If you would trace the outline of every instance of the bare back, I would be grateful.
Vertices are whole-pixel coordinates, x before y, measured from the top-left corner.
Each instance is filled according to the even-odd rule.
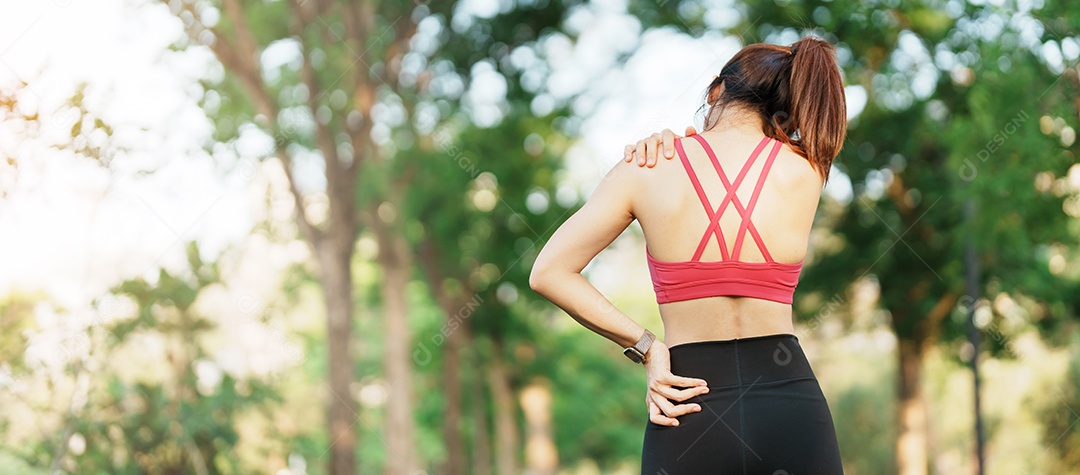
[[[801,262],[805,256],[810,232],[822,189],[822,180],[806,159],[783,145],[765,177],[755,205],[750,209],[750,222],[774,261],[793,264]],[[661,261],[687,261],[694,254],[709,226],[710,218],[684,167],[676,157],[640,175],[645,188],[636,194],[632,206],[633,214],[642,226],[650,255]],[[665,326],[665,339],[669,346],[692,341],[729,339],[781,333],[793,333],[791,305],[768,300],[745,297],[709,297],[660,304],[660,310]],[[700,261],[717,261],[733,253],[736,241],[742,241],[737,260],[745,262],[765,262],[765,256],[756,241],[748,235],[738,238],[742,218],[739,206],[746,207],[767,161],[759,158],[747,170],[746,177],[736,188],[735,196],[721,213],[719,219],[720,239],[709,239],[700,256]],[[734,185],[736,175],[743,168],[764,136],[749,126],[704,132],[701,136],[711,147],[730,184]],[[724,201],[728,191],[702,146],[691,137],[682,139],[682,147],[703,191],[715,211]],[[717,240],[723,240],[727,252],[722,251]]]

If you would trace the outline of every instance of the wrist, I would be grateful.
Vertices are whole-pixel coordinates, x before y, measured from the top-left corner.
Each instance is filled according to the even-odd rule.
[[[653,355],[656,353],[654,350],[658,345],[663,345],[662,341],[658,339],[655,339],[644,354],[644,363],[648,363]]]
[[[642,335],[633,346],[627,347],[625,348],[623,354],[636,363],[644,364],[646,361],[646,354],[654,344],[656,340],[655,335],[646,329]]]

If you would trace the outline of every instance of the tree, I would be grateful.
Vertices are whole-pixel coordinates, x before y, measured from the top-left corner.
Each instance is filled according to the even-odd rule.
[[[193,305],[205,291],[221,284],[218,264],[201,260],[198,247],[192,243],[186,249],[188,268],[175,273],[159,270],[152,283],[141,277],[122,282],[95,303],[95,314],[88,318],[56,308],[57,317],[69,320],[68,331],[60,331],[54,344],[44,343],[47,353],[43,361],[39,350],[30,359],[21,354],[8,360],[18,388],[5,396],[5,407],[33,411],[40,434],[7,434],[17,454],[38,467],[49,467],[49,474],[57,471],[125,474],[148,473],[190,473],[208,475],[248,470],[236,451],[238,419],[247,411],[268,407],[276,398],[276,387],[257,377],[230,375],[214,364],[204,342],[216,331],[214,322]],[[14,298],[0,304],[0,314],[6,322],[21,326],[43,309],[28,307],[25,300]],[[162,359],[144,358],[147,341],[161,342]],[[16,418],[11,410],[4,415],[3,425]],[[46,331],[35,335],[50,341]],[[14,347],[21,349],[29,346],[26,341]]]
[[[473,176],[465,180],[430,175],[431,161],[443,159],[442,144],[432,142],[431,133],[441,124],[469,118],[461,112],[462,91],[444,84],[458,82],[467,90],[475,66],[492,63],[489,53],[504,63],[511,48],[527,46],[560,22],[568,7],[560,4],[516,8],[493,19],[479,19],[463,30],[447,28],[457,2],[281,2],[266,4],[225,0],[219,2],[171,2],[170,7],[187,28],[187,47],[209,46],[227,74],[219,81],[206,81],[208,112],[218,123],[217,142],[232,143],[241,133],[236,124],[253,124],[274,139],[270,154],[282,163],[291,186],[300,233],[313,249],[326,302],[330,371],[328,433],[331,443],[331,474],[346,474],[355,472],[355,408],[350,389],[352,380],[350,326],[353,310],[351,266],[355,238],[369,232],[378,244],[385,377],[392,395],[388,401],[384,435],[392,462],[385,467],[388,473],[410,473],[419,466],[414,431],[411,342],[407,285],[415,272],[414,251],[427,256],[455,255],[457,240],[446,234],[427,237],[422,214],[408,206],[420,194],[459,200],[471,190]],[[474,289],[444,290],[443,279],[469,279],[477,266],[466,262],[449,271],[433,264],[442,257],[428,257],[424,267],[437,301],[450,319]],[[302,160],[315,160],[324,171],[325,189],[305,190],[298,179]],[[455,427],[460,400],[455,365],[445,367],[449,388],[448,427]],[[518,120],[534,95],[514,85],[507,94]],[[451,333],[451,343],[445,346],[452,363],[466,331]],[[513,403],[509,378],[499,377],[494,387],[504,389],[500,401]],[[511,439],[514,425],[500,424],[495,439],[497,445]],[[445,430],[450,454],[461,455],[455,429]],[[321,221],[308,210],[325,196],[327,212]],[[509,140],[519,148],[530,131],[518,126]],[[436,30],[412,44],[421,20]],[[271,49],[290,58],[275,67],[267,63]],[[502,421],[514,421],[513,405],[502,404]],[[516,447],[511,443],[497,457],[508,461]],[[506,239],[517,239],[526,229],[511,221],[514,232]],[[463,472],[461,458],[455,458],[451,474]]]
[[[234,473],[245,468],[234,449],[239,438],[237,422],[245,411],[265,406],[277,399],[274,386],[258,378],[232,376],[212,363],[203,342],[216,325],[193,307],[203,290],[221,282],[218,264],[200,259],[198,246],[193,243],[187,246],[188,269],[176,276],[162,269],[153,283],[137,278],[118,284],[110,298],[129,298],[135,307],[135,318],[104,322],[100,328],[105,334],[94,338],[100,346],[92,354],[104,360],[98,367],[117,369],[93,378],[101,387],[91,393],[92,406],[86,410],[86,417],[74,418],[69,431],[84,435],[87,451],[76,457],[78,470],[103,473],[193,473],[201,475]],[[139,349],[132,335],[161,337],[165,348],[165,361],[143,361],[160,380],[132,378],[130,365],[116,365]]]
[[[209,47],[226,72],[221,78],[204,82],[208,114],[217,122],[216,141],[234,144],[244,128],[237,125],[253,125],[273,139],[268,153],[282,164],[294,199],[297,228],[312,249],[325,302],[329,371],[327,424],[330,449],[329,472],[335,475],[355,474],[356,420],[358,416],[351,386],[354,380],[351,342],[354,308],[351,262],[361,222],[372,226],[390,242],[380,242],[380,260],[386,261],[385,319],[389,333],[407,331],[401,323],[407,310],[400,294],[402,266],[408,267],[408,254],[386,229],[388,222],[376,218],[377,202],[366,207],[356,206],[361,165],[380,159],[371,143],[372,115],[377,77],[371,73],[369,49],[381,40],[370,12],[372,4],[322,1],[304,2],[246,3],[236,0],[218,2],[186,1],[166,4],[184,24],[188,37],[179,47]],[[299,181],[297,160],[316,160],[325,180],[313,190],[304,190]],[[405,432],[412,428],[407,395],[391,404],[394,419]],[[265,54],[272,45],[288,51],[288,61],[276,67],[266,64]],[[310,206],[324,196],[327,211],[321,216],[313,216]],[[399,27],[395,48],[412,24],[406,19]],[[394,436],[394,446],[403,446],[406,469],[410,459],[407,445]],[[388,366],[400,365],[400,357],[388,356]],[[397,383],[405,387],[410,383],[406,379]]]
[[[424,366],[433,360],[431,353],[440,351],[441,375],[446,398],[442,426],[446,457],[438,471],[449,474],[478,473],[516,473],[519,455],[516,393],[520,371],[504,354],[506,343],[531,334],[526,303],[536,300],[525,289],[529,262],[542,235],[567,209],[554,202],[556,182],[553,178],[566,135],[553,126],[570,112],[560,107],[541,118],[534,117],[530,105],[544,89],[523,85],[522,77],[543,70],[541,60],[532,65],[517,64],[509,57],[516,52],[543,58],[542,41],[561,33],[560,25],[571,4],[517,5],[489,18],[473,18],[467,26],[450,28],[455,2],[432,4],[422,40],[434,46],[423,53],[422,72],[407,71],[392,80],[394,102],[409,118],[396,128],[397,143],[416,144],[391,152],[397,165],[393,173],[408,192],[401,215],[407,226],[421,231],[409,236],[431,295],[447,319],[434,333],[421,335],[415,347],[414,362]],[[462,91],[468,90],[478,74],[497,75],[506,90],[497,101],[500,116],[491,123],[476,124]],[[488,436],[487,407],[484,388],[490,391],[494,438]],[[463,404],[468,376],[474,410],[467,416]],[[471,464],[465,448],[470,435],[473,448]],[[539,206],[526,205],[529,199],[543,201]],[[460,81],[461,89],[446,86]]]

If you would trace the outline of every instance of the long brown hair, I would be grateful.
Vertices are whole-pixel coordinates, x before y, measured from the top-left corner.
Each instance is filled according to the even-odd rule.
[[[846,133],[846,104],[841,71],[836,59],[834,47],[825,41],[807,36],[788,46],[768,44],[752,44],[741,49],[724,67],[708,88],[707,101],[711,107],[705,117],[705,130],[716,126],[726,106],[731,105],[757,112],[762,120],[764,134],[788,144],[798,153],[806,158],[818,173],[826,180],[833,160],[841,150]]]

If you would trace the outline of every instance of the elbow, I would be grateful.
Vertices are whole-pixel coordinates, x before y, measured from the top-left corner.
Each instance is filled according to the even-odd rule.
[[[541,256],[535,260],[529,276],[529,286],[535,292],[547,298],[552,291],[553,283],[557,281],[562,270],[558,265],[554,265],[553,261],[545,256]]]
[[[547,271],[542,265],[534,265],[529,276],[529,285],[532,290],[539,294],[544,295],[544,290],[548,281],[547,278]]]

